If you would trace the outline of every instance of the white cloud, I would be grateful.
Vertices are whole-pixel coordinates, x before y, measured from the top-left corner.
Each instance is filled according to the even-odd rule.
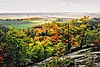
[[[99,12],[100,14],[100,1],[99,3],[100,0],[8,0],[10,1],[6,0],[1,0],[0,3],[0,9],[1,7],[0,12]]]

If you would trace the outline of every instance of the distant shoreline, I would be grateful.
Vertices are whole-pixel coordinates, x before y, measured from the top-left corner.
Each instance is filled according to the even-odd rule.
[[[93,17],[97,18],[100,18],[100,13],[82,13],[74,12],[76,13],[70,12],[56,12],[58,13],[55,12],[53,13],[0,13],[0,19],[21,19],[34,17],[47,18],[80,18],[84,16],[90,16],[90,18],[95,18]]]

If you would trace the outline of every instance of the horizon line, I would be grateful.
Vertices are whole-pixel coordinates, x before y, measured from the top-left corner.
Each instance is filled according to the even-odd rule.
[[[3,14],[6,13],[4,14],[8,13],[6,14],[13,13],[100,13],[100,12],[0,12],[0,14]]]

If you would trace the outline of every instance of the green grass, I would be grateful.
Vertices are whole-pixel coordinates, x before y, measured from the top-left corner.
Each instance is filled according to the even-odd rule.
[[[5,27],[10,28],[8,27],[14,26],[16,28],[20,29],[29,28],[34,26],[41,25],[45,23],[49,23],[53,21],[55,19],[50,18],[46,20],[35,20],[37,21],[33,20],[26,20],[28,21],[24,20],[20,21],[14,20],[0,20],[0,24],[1,24]],[[64,22],[66,22],[65,20]],[[68,20],[67,21],[68,23]]]
[[[50,21],[16,21],[12,20],[14,21],[9,20],[11,21],[7,21],[3,20],[5,21],[0,20],[0,24],[1,24],[6,27],[9,28],[10,26],[14,26],[16,28],[22,29],[27,28],[34,27],[32,26],[39,25],[49,22]]]

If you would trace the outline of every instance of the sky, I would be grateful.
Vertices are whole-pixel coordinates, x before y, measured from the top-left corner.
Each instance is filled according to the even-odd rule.
[[[100,0],[0,0],[0,13],[21,13],[36,12],[81,12],[96,13],[100,13]]]

